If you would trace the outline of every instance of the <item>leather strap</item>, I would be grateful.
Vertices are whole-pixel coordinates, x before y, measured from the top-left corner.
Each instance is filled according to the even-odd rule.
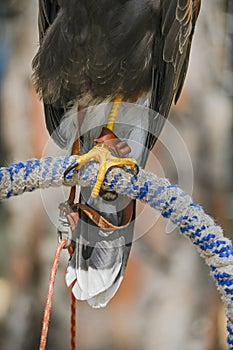
[[[121,142],[121,139],[117,137],[117,135],[112,132],[112,131],[105,127],[103,127],[100,135],[97,139],[93,140],[97,143],[103,143],[112,150],[113,150],[116,155],[122,157],[122,154],[118,151],[117,147],[116,147],[119,142]]]
[[[130,223],[132,219],[133,213],[133,201],[131,200],[128,205],[124,208],[123,213],[122,225],[118,226],[112,224],[96,211],[92,208],[85,204],[77,203],[76,203],[71,206],[68,202],[62,203],[59,205],[59,209],[64,211],[69,221],[72,230],[74,230],[77,224],[79,216],[78,215],[78,209],[82,210],[91,220],[95,225],[102,229],[106,231],[114,231],[123,229],[127,227]]]
[[[128,205],[124,208],[123,213],[122,225],[118,226],[114,225],[110,222],[107,220],[92,208],[87,205],[86,205],[79,203],[75,204],[76,207],[80,209],[100,228],[106,231],[111,231],[120,230],[125,228],[130,224],[133,214],[133,201],[130,201]]]

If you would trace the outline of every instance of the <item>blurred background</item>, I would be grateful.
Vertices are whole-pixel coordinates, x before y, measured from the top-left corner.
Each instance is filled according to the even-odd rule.
[[[78,303],[78,350],[156,350],[226,350],[225,318],[222,304],[208,270],[193,246],[176,231],[169,228],[167,221],[159,218],[147,234],[135,242],[122,286],[110,304],[103,310],[93,310],[85,303]],[[170,121],[182,137],[191,157],[194,177],[192,194],[195,200],[222,225],[228,237],[233,238],[231,234],[233,223],[233,156],[232,152],[233,138],[232,115],[233,78],[233,0],[204,0],[196,30],[187,80],[180,101],[171,113]],[[45,210],[43,195],[38,191],[0,203],[0,349],[9,350],[34,349],[38,347],[50,268],[57,242],[56,231]],[[7,166],[13,161],[42,156],[49,137],[45,128],[42,106],[35,93],[31,79],[31,62],[38,45],[37,22],[37,0],[14,0],[0,0],[0,166]],[[69,255],[64,251],[57,278],[47,350],[63,350],[69,348],[69,291],[65,285],[64,276]],[[177,180],[177,170],[163,144],[158,142],[154,150],[155,155],[162,166],[165,174],[174,184]],[[148,216],[142,216],[136,230],[144,229]],[[182,156],[183,149],[176,148],[170,137],[171,147]],[[187,166],[184,158],[182,166],[185,173]],[[58,203],[54,201],[53,206],[57,210]],[[144,208],[139,204],[139,213]],[[169,130],[165,131],[169,139]],[[148,168],[152,166],[149,161]]]

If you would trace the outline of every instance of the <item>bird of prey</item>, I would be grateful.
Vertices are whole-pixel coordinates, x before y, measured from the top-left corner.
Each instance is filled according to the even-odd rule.
[[[89,189],[81,189],[79,211],[79,220],[73,236],[74,252],[68,266],[66,280],[78,300],[87,300],[92,307],[104,307],[116,292],[122,280],[130,251],[133,234],[135,214],[135,203],[122,196],[112,195],[101,189],[101,182],[105,174],[106,163],[113,165],[127,164],[134,169],[135,160],[144,167],[148,153],[130,144],[131,137],[137,128],[137,136],[149,151],[153,148],[163,123],[160,118],[148,117],[147,132],[140,135],[140,117],[134,120],[131,113],[131,128],[126,142],[124,131],[122,136],[120,131],[126,129],[121,125],[128,122],[127,112],[122,111],[120,126],[117,125],[119,110],[124,103],[139,103],[146,100],[150,109],[166,119],[172,103],[178,100],[183,86],[188,66],[191,45],[197,18],[199,13],[201,0],[39,0],[39,27],[40,43],[38,51],[33,61],[34,77],[37,90],[43,100],[47,129],[57,143],[62,147],[67,143],[68,133],[63,132],[71,110],[75,110],[79,121],[77,133],[81,135],[74,143],[72,153],[77,154],[81,152],[81,164],[93,159],[99,160],[102,173],[99,177],[94,192]],[[102,128],[95,127],[100,117],[98,106],[107,101],[112,106]],[[88,106],[97,106],[93,113],[84,112]],[[83,127],[85,132],[79,132]]]

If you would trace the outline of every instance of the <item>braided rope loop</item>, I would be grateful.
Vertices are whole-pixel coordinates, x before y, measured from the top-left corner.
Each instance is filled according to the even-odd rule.
[[[227,318],[227,324],[228,338],[227,336],[228,349],[233,349],[233,250],[231,241],[224,237],[221,227],[218,226],[211,217],[207,215],[199,205],[195,204],[190,196],[186,194],[177,186],[171,185],[167,179],[163,178],[158,178],[155,174],[147,172],[141,169],[136,177],[121,169],[117,168],[113,168],[107,173],[103,184],[105,188],[128,196],[134,199],[139,199],[154,208],[160,211],[165,218],[168,218],[179,227],[181,233],[192,242],[197,249],[199,253],[209,267],[225,306],[225,310]],[[77,156],[53,158],[49,157],[39,160],[35,159],[29,160],[24,163],[15,163],[7,168],[0,168],[0,199],[4,199],[40,188],[80,185],[83,186],[93,186],[95,182],[98,169],[98,165],[92,162],[82,167],[77,171],[71,172],[65,180],[63,176],[65,169],[76,162]]]

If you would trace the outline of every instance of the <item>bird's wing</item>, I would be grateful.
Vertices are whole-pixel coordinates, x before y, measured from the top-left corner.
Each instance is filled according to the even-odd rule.
[[[177,102],[181,92],[185,78],[188,66],[191,44],[196,22],[200,8],[201,0],[163,0],[161,3],[161,9],[157,13],[155,18],[156,28],[153,51],[153,80],[152,87],[151,108],[162,115],[166,119],[173,99]],[[151,150],[156,140],[156,135],[150,135],[148,139],[148,145]],[[156,25],[160,20],[160,26]],[[153,124],[151,129],[153,131]]]
[[[60,8],[59,2],[56,0],[39,0],[39,13],[38,17],[39,35],[40,41],[42,40],[47,30],[53,22],[55,19]]]
[[[39,0],[39,11],[38,18],[39,38],[41,44],[46,33],[46,32],[53,23],[59,13],[61,0]],[[50,134],[54,133],[53,136],[56,140],[58,144],[62,147],[64,146],[64,140],[56,132],[61,120],[66,112],[64,108],[60,107],[56,107],[50,104],[44,103],[44,110],[47,128]],[[36,64],[36,59],[35,57],[33,65]]]

